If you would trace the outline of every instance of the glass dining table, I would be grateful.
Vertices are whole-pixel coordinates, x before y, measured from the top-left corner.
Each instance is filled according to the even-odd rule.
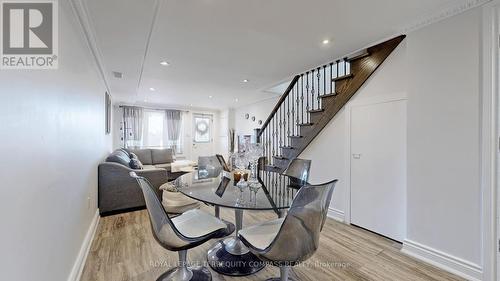
[[[236,230],[235,235],[221,240],[214,244],[208,251],[207,260],[211,268],[221,274],[232,276],[243,276],[253,274],[262,269],[266,265],[261,260],[250,252],[237,236],[243,225],[243,210],[262,211],[274,211],[280,218],[284,211],[290,207],[292,201],[300,186],[291,182],[291,178],[271,171],[259,171],[258,180],[261,184],[261,188],[238,188],[234,179],[234,173],[217,170],[211,171],[197,170],[181,176],[174,181],[177,189],[186,196],[204,203],[222,208],[234,209]]]

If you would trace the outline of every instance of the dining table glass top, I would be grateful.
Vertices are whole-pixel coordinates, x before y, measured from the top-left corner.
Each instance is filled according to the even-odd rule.
[[[289,208],[295,195],[300,187],[295,184],[291,184],[291,178],[275,172],[267,171],[259,171],[258,179],[262,186],[256,190],[248,186],[241,189],[237,187],[237,183],[234,179],[234,172],[227,172],[219,170],[208,172],[205,170],[195,170],[194,172],[188,173],[181,176],[174,181],[174,185],[180,192],[189,197],[208,204],[227,208],[253,210],[273,210],[277,211]]]

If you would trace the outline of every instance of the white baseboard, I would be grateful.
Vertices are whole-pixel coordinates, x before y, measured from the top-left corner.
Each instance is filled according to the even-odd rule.
[[[338,210],[339,209],[329,208],[327,216],[340,222],[345,222],[345,215],[344,211]]]
[[[411,240],[405,239],[403,242],[402,252],[408,255],[428,263],[464,278],[468,280],[477,281],[482,280],[482,270],[481,266],[443,252]]]
[[[94,217],[86,234],[83,242],[75,262],[68,278],[68,281],[79,281],[89,252],[91,247],[92,242],[96,232],[100,217],[99,214],[99,210],[97,209]]]

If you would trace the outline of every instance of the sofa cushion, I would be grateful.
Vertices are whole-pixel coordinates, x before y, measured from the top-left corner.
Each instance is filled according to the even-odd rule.
[[[120,149],[116,150],[112,153],[106,158],[106,162],[113,162],[118,163],[130,168],[130,162],[131,160],[127,153]]]
[[[162,164],[169,163],[173,162],[173,150],[171,149],[152,149],[151,152],[152,156],[153,164]]]
[[[130,167],[133,169],[143,169],[143,165],[139,159],[138,158],[136,154],[132,153],[129,154],[131,159],[130,163]]]
[[[165,163],[167,164],[155,164],[154,166],[157,168],[162,168],[168,170],[166,171],[171,171],[171,164],[169,163]]]
[[[149,149],[135,149],[129,151],[131,152],[137,155],[137,156],[143,165],[152,165],[153,163],[151,155],[151,150]]]
[[[153,165],[143,165],[143,169],[146,170],[156,169],[157,168]]]

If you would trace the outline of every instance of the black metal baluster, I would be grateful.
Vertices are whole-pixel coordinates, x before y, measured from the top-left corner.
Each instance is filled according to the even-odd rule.
[[[285,115],[286,111],[286,103],[283,104],[282,116],[283,122],[282,133],[282,137],[283,145],[286,146],[286,125],[287,127]]]
[[[339,60],[337,60],[336,63],[336,77],[337,77],[341,76],[339,74],[339,66],[341,61]]]
[[[320,100],[320,80],[321,76],[320,72],[321,68],[319,66],[317,69],[317,102],[318,106],[317,108],[318,110],[321,109]]]
[[[327,94],[326,76],[326,67],[328,66],[324,65],[323,68],[323,80],[324,84],[323,89],[323,95]]]
[[[305,120],[307,124],[308,121],[308,116],[307,112],[309,111],[309,72],[306,72],[306,105],[305,112],[306,116]]]
[[[304,114],[303,110],[304,106],[304,89],[303,74],[301,74],[301,105],[300,109],[301,119],[301,123],[304,123]]]
[[[311,102],[311,109],[314,110],[315,93],[314,83],[314,79],[315,69],[314,69],[312,70],[311,71],[311,95],[312,93]],[[310,116],[309,112],[308,111],[308,116]]]
[[[292,90],[292,98],[289,96],[288,96],[286,101],[288,105],[288,108],[286,112],[287,116],[286,115],[287,125],[287,129],[286,134],[287,138],[286,139],[288,143],[289,146],[291,146],[290,141],[290,107],[290,100],[293,99],[293,87]]]
[[[299,135],[299,115],[300,111],[299,106],[300,101],[299,98],[299,83],[297,83],[297,92],[296,96],[297,104],[297,115],[296,113],[297,118],[296,118],[297,120],[295,121],[295,125],[297,129],[297,135]]]
[[[333,93],[333,81],[332,83],[333,75],[333,62],[331,62],[330,65],[330,77],[329,81],[330,87],[330,93]]]
[[[292,105],[291,117],[292,135],[295,135],[295,128],[294,124],[295,120],[295,84],[292,89],[291,105]]]
[[[344,75],[347,75],[347,57],[344,57],[343,61],[344,67]]]
[[[271,132],[271,137],[272,141],[271,145],[272,151],[270,159],[270,164],[274,165],[274,160],[273,162],[272,156],[276,155],[275,152],[276,141],[275,140],[275,134],[274,129],[275,117],[274,115],[270,122]]]

